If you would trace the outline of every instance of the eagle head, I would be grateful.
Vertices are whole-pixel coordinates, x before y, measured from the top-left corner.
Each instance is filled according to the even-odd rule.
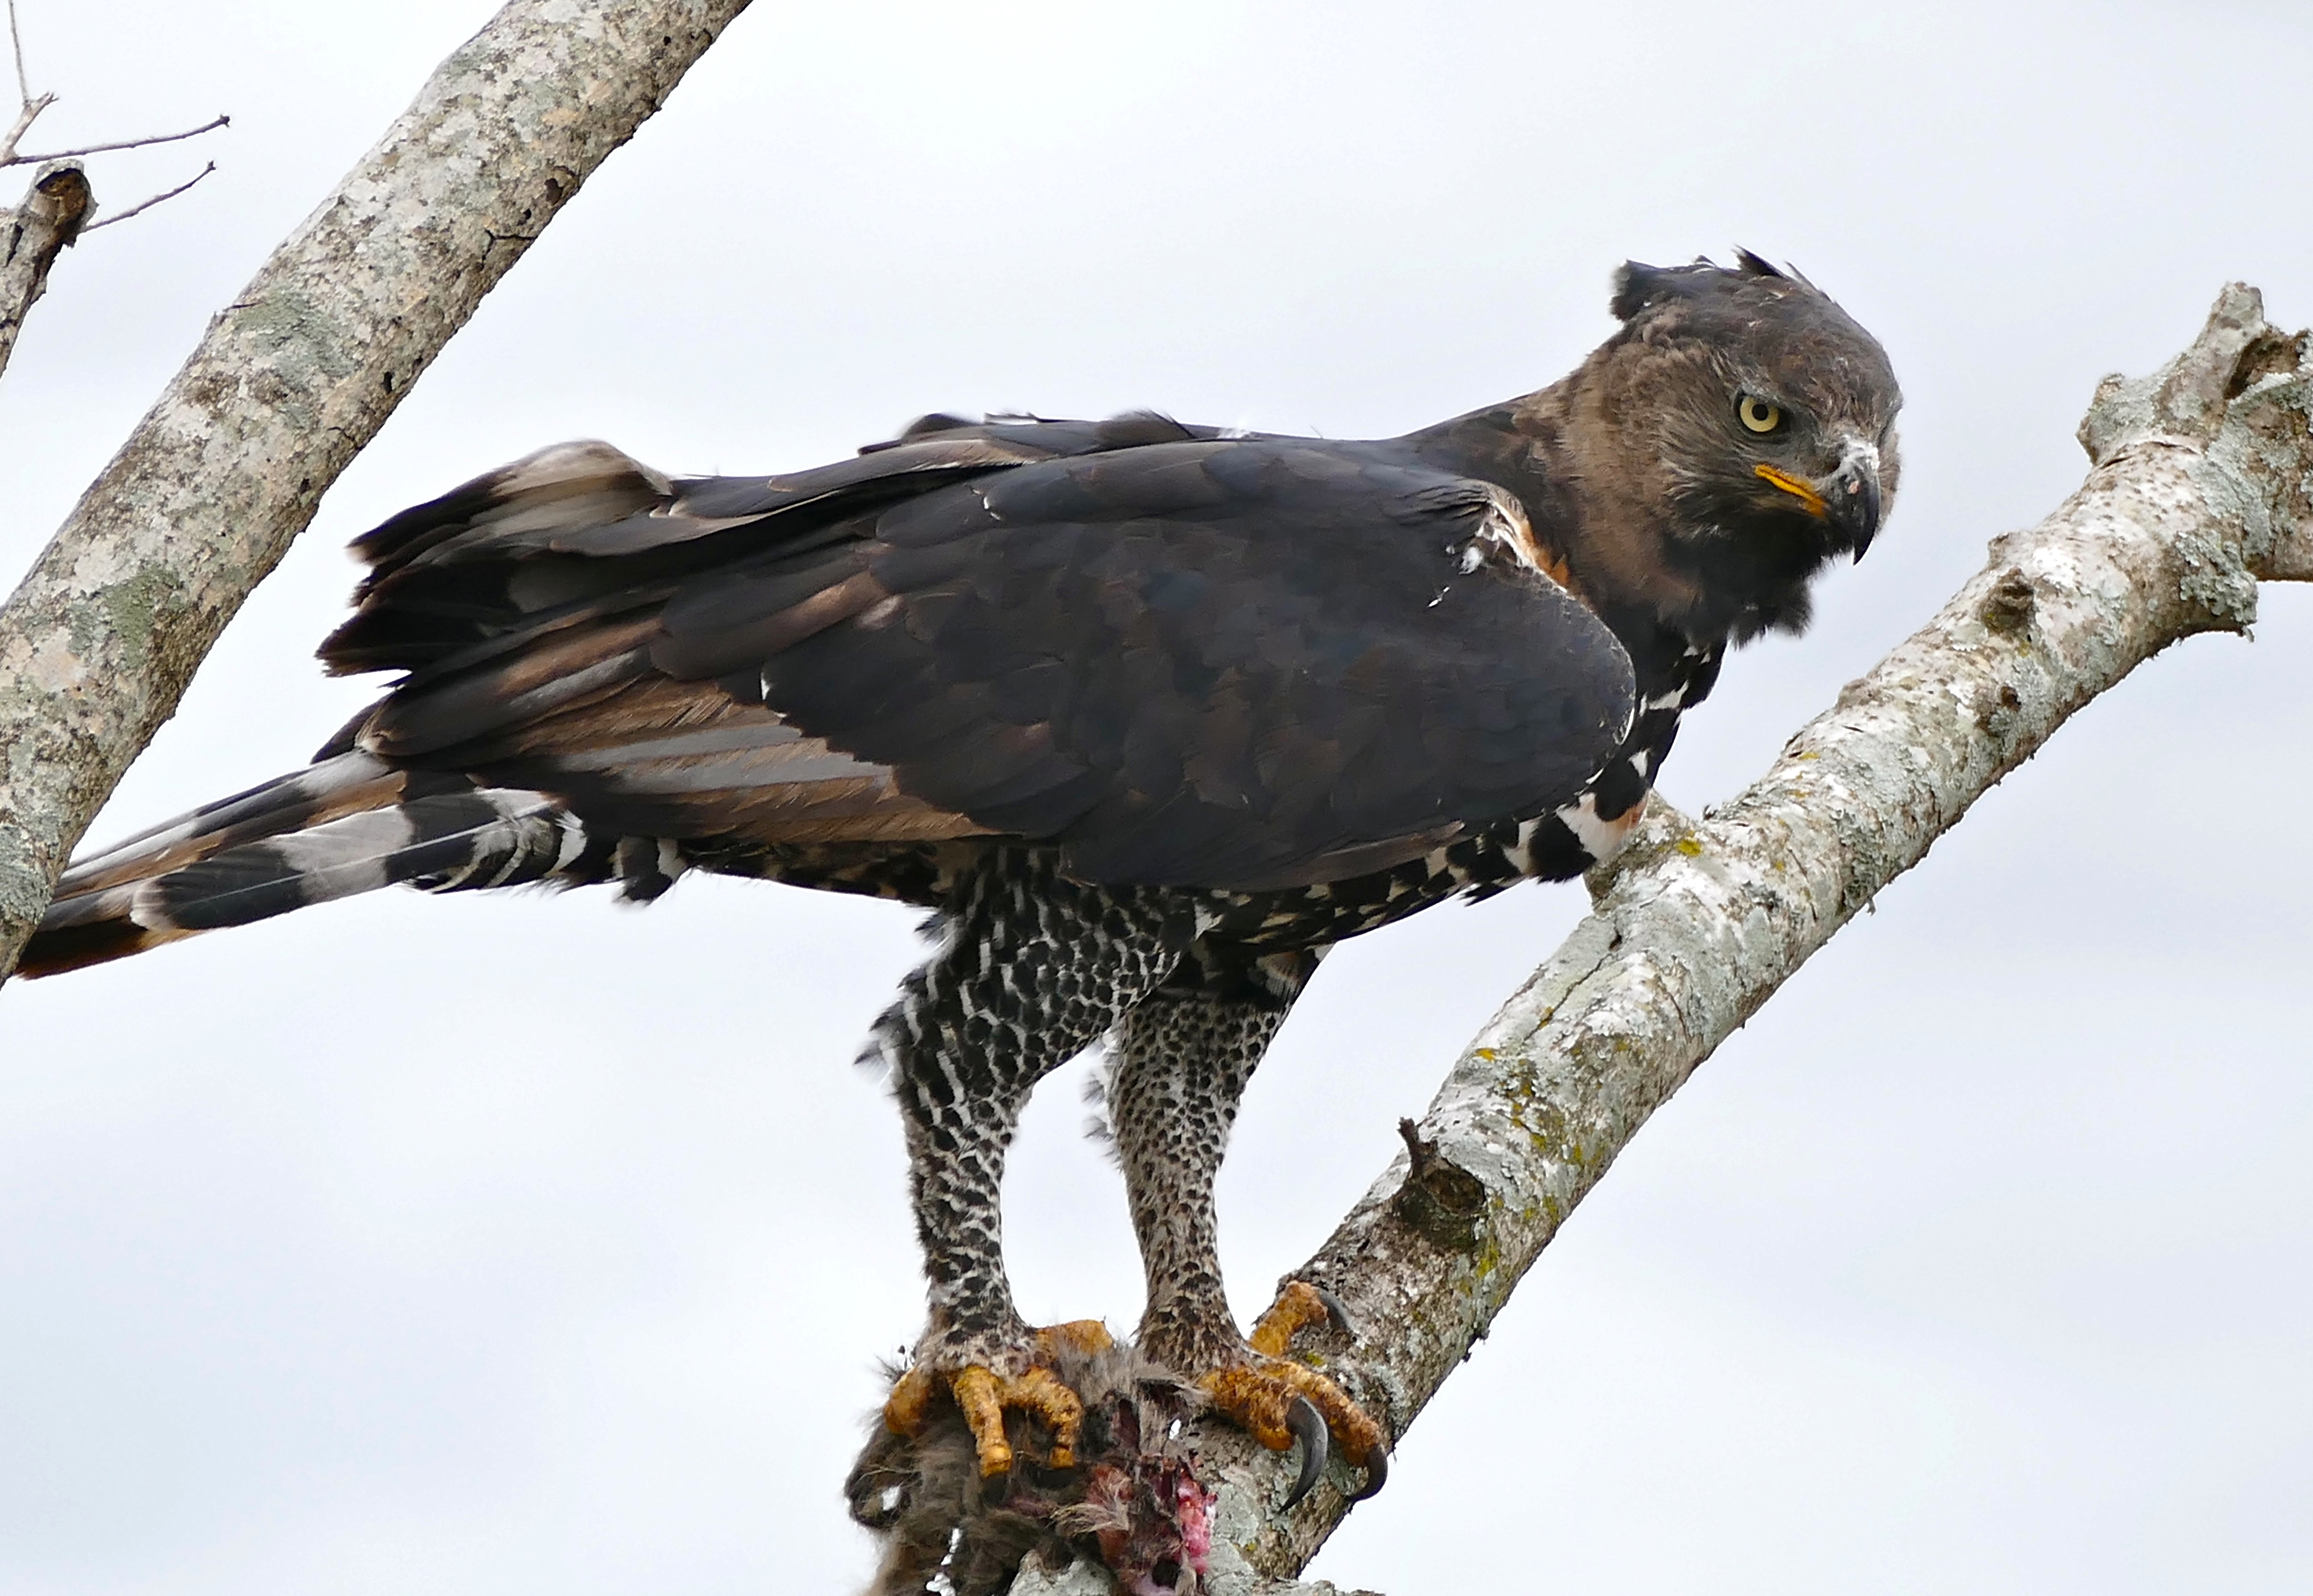
[[[1808,621],[1807,582],[1836,554],[1862,557],[1893,502],[1898,472],[1895,422],[1902,396],[1885,351],[1871,335],[1805,278],[1742,251],[1730,269],[1704,260],[1667,269],[1630,261],[1618,273],[1611,308],[1623,326],[1570,378],[1564,435],[1579,482],[1597,565],[1627,577],[1668,621],[1739,639],[1770,629],[1799,631]]]

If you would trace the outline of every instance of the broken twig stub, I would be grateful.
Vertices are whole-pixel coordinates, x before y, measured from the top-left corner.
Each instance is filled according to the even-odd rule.
[[[50,271],[62,251],[75,242],[95,205],[90,184],[77,162],[57,162],[37,172],[22,202],[13,211],[0,211],[0,372],[5,372],[30,308],[45,294]]]

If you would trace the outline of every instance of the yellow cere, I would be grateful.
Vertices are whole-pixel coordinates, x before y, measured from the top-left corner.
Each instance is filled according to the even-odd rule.
[[[1766,463],[1759,463],[1754,467],[1755,474],[1772,485],[1799,498],[1812,514],[1822,516],[1827,512],[1827,504],[1824,498],[1806,482]]]

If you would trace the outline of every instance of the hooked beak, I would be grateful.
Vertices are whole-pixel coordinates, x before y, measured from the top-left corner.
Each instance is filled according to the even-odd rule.
[[[1822,486],[1828,517],[1846,539],[1853,559],[1860,561],[1870,545],[1879,527],[1884,507],[1876,446],[1853,440],[1848,446],[1839,468]]]
[[[1839,467],[1826,478],[1809,482],[1763,463],[1754,467],[1755,476],[1798,498],[1810,514],[1826,520],[1841,535],[1852,557],[1860,561],[1878,533],[1883,507],[1877,447],[1868,442],[1850,439]]]

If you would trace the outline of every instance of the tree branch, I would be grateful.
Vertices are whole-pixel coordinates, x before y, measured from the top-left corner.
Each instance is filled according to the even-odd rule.
[[[0,373],[7,367],[26,316],[46,290],[50,269],[62,250],[72,244],[82,232],[94,203],[92,189],[79,165],[66,162],[39,171],[18,207],[0,214]]]
[[[1436,1152],[1418,1181],[1401,1155],[1299,1274],[1338,1292],[1360,1332],[1354,1346],[1335,1341],[1332,1373],[1400,1435],[1487,1328],[1561,1225],[1649,1115],[1815,951],[2068,718],[2162,648],[2202,630],[2244,630],[2255,614],[2257,579],[2313,578],[2313,337],[2280,335],[2265,323],[2257,294],[2228,287],[2194,346],[2150,379],[2106,379],[2080,433],[2094,465],[2084,485],[2036,529],[1994,540],[1989,562],[1934,619],[1794,737],[1762,780],[1698,822],[1658,804],[1623,860],[1593,882],[1596,908],[1464,1051],[1418,1129]],[[1290,1460],[1216,1425],[1199,1442],[1220,1489],[1211,1591],[1235,1596],[1298,1572],[1347,1512],[1340,1468],[1292,1514],[1272,1514],[1291,1480]],[[1077,1571],[1037,1590],[1074,1590]]]
[[[52,97],[43,95],[37,105],[29,87],[14,0],[7,0],[7,13],[12,56],[23,112],[7,137],[7,148],[13,152],[15,142]]]
[[[91,488],[0,615],[0,976],[11,969],[68,854],[105,796],[175,706],[194,669],[240,604],[310,520],[319,498],[488,292],[597,165],[650,115],[747,0],[514,0],[442,65],[403,115],[215,321],[189,362]]]
[[[15,154],[12,140],[9,146],[0,152],[0,163],[25,163],[76,158],[93,154],[145,147],[190,139],[230,126],[230,117],[222,113],[202,125],[180,131],[101,143],[39,155]],[[38,108],[28,102],[27,111],[36,115]],[[52,101],[54,96],[43,96],[41,105]],[[29,125],[30,115],[23,118],[23,125]],[[22,137],[20,126],[13,137]]]
[[[17,147],[24,135],[40,114],[55,101],[56,97],[48,93],[33,98],[27,91],[16,117],[4,134],[0,134],[0,165],[18,163]],[[20,59],[19,68],[20,79],[22,71]]]
[[[210,161],[201,171],[181,183],[150,197],[115,214],[87,224],[82,230],[84,234],[129,219],[190,190],[216,170],[215,163]]]

